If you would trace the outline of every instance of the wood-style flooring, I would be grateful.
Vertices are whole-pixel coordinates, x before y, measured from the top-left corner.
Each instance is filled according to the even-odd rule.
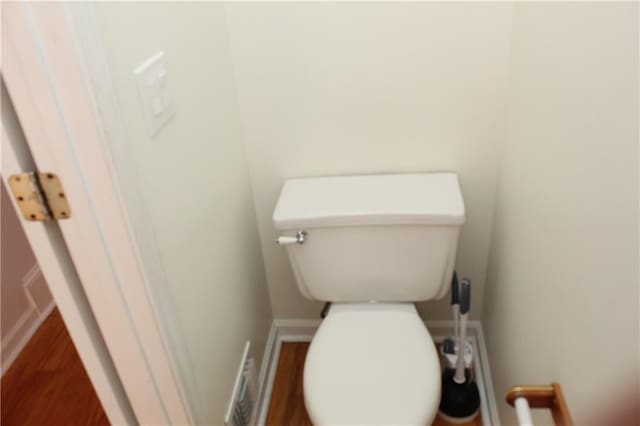
[[[57,308],[44,322],[3,377],[0,384],[1,390],[0,423],[4,426],[55,426],[70,425],[95,426],[110,425],[59,313]]]
[[[278,365],[274,382],[270,404],[266,422],[266,426],[312,426],[304,405],[302,380],[304,363],[309,346],[308,342],[288,342],[282,344]],[[462,426],[482,426],[481,416],[477,416],[473,421]],[[437,416],[433,425],[438,426],[444,426],[449,425]]]

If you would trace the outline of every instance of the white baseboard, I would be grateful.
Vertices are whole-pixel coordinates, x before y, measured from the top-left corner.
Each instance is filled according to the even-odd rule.
[[[263,404],[265,400],[267,389],[270,391],[273,385],[272,371],[277,368],[277,359],[279,355],[279,350],[280,346],[276,344],[277,337],[277,329],[275,323],[272,322],[265,346],[260,368],[258,380],[258,388],[256,400],[256,407],[251,424],[259,424],[263,411],[265,417],[268,410],[268,401],[270,401],[270,393],[267,399],[267,406],[263,408]],[[275,358],[275,367],[272,367]],[[270,379],[272,383],[268,383]]]
[[[265,425],[272,393],[282,342],[300,342],[311,341],[322,320],[294,319],[274,319],[266,346],[260,373],[259,388],[255,418],[255,424],[259,426]],[[484,337],[480,321],[468,321],[468,334],[474,350],[474,368],[481,399],[481,406],[483,426],[500,426],[499,420]],[[440,341],[447,336],[453,335],[454,321],[425,321],[426,325],[436,342]]]
[[[1,366],[1,375],[4,375],[13,363],[40,326],[53,310],[55,307],[55,303],[52,298],[41,300],[42,304],[38,304],[37,299],[32,292],[35,285],[46,286],[39,266],[36,262],[22,277],[22,286],[25,296],[29,303],[29,308],[23,312],[20,317],[2,339],[1,348],[2,353]],[[47,289],[45,294],[49,294]]]
[[[486,400],[488,401],[488,412],[490,415],[490,420],[492,425],[500,426],[500,420],[496,400],[496,395],[494,389],[488,354],[482,326],[478,320],[478,325],[476,329],[478,342],[478,359],[483,371],[485,392],[487,396]]]
[[[53,298],[49,290],[46,282],[39,266],[36,262],[23,277],[22,282],[23,291],[27,299],[39,316],[44,315],[53,301]]]
[[[274,323],[277,333],[277,338],[282,342],[302,342],[311,341],[314,335],[321,323],[321,320],[297,319],[274,319]]]
[[[41,314],[35,308],[26,311],[7,334],[2,341],[1,349],[2,353],[1,360],[1,375],[2,377],[15,361],[24,348],[45,320],[51,313],[56,306],[53,300]]]

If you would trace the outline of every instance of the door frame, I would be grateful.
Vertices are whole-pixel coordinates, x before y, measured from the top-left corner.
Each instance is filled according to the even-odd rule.
[[[118,425],[132,425],[137,422],[110,356],[74,268],[70,260],[64,243],[56,224],[30,223],[20,220],[21,225],[29,242],[57,306],[88,375],[111,424]],[[28,152],[19,149],[19,144],[24,142],[17,137],[11,136],[3,124],[1,130],[2,174],[6,186],[8,176],[33,169],[27,165],[31,160]],[[10,197],[17,212],[19,211],[16,201]]]
[[[111,156],[105,144],[104,134],[73,31],[73,26],[63,3],[46,3],[11,2],[2,4],[3,52],[2,75],[38,170],[56,173],[61,179],[72,210],[71,217],[58,223],[86,298],[86,308],[92,312],[122,386],[112,380],[100,379],[92,358],[101,350],[95,340],[96,329],[91,329],[87,315],[79,314],[81,307],[58,301],[69,283],[59,277],[50,282],[61,312],[96,390],[110,419],[117,424],[130,424],[132,419],[126,415],[127,407],[116,396],[123,390],[139,424],[195,424],[181,378],[159,315],[119,188]],[[46,247],[35,251],[47,280],[56,274],[51,262],[44,261]],[[36,223],[22,223],[33,247],[42,243],[31,228],[44,226]],[[19,172],[18,162],[14,157],[13,169]],[[3,180],[9,175],[3,164]]]

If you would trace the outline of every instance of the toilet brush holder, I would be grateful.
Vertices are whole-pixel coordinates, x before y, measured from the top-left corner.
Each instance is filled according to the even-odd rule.
[[[469,422],[478,415],[480,407],[480,399],[479,390],[471,375],[471,370],[465,368],[465,356],[459,356],[456,363],[455,370],[449,369],[445,369],[442,376],[442,390],[441,399],[439,407],[439,416],[449,423],[458,424]],[[466,347],[466,329],[468,314],[470,306],[470,282],[466,279],[461,282],[460,303],[460,340],[462,347]]]
[[[450,345],[441,344],[439,350],[441,358],[441,364],[443,369],[454,369],[456,368],[459,349],[457,344],[453,343],[455,341],[452,336],[444,340],[451,340],[453,344],[453,351],[447,351],[445,346],[452,346]],[[473,363],[473,356],[474,358],[473,347],[470,342],[466,342],[465,347],[464,358],[464,362],[465,368],[470,369]]]

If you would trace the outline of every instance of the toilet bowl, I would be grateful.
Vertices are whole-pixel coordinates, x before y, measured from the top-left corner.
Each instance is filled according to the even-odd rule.
[[[308,352],[304,368],[303,387],[305,406],[313,425],[426,425],[431,423],[437,413],[440,396],[440,372],[438,356],[430,335],[419,316],[413,304],[368,303],[364,304],[333,304],[315,335]]]
[[[311,300],[332,302],[331,308],[313,339],[305,362],[303,382],[304,401],[310,418],[315,425],[428,425],[436,415],[440,397],[440,373],[437,353],[430,335],[411,302],[441,299],[447,292],[452,278],[460,230],[465,220],[465,211],[457,176],[451,172],[413,174],[352,176],[290,179],[283,186],[273,217],[274,225],[280,233],[277,242],[285,246],[299,290],[303,296]]]

